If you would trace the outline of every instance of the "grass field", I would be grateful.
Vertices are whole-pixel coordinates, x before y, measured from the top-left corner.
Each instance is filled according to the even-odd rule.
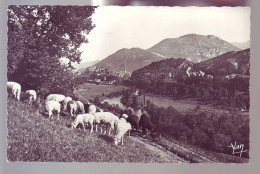
[[[85,132],[83,129],[75,129],[71,130],[69,126],[72,120],[64,116],[57,120],[55,116],[53,120],[50,120],[34,107],[22,102],[19,103],[11,99],[12,100],[8,100],[8,117],[7,122],[8,134],[7,141],[8,145],[7,150],[7,159],[10,161],[42,161],[71,162],[71,161],[84,162],[142,162],[146,163],[151,162],[179,162],[173,155],[166,158],[159,152],[148,148],[141,143],[132,140],[132,138],[126,137],[124,145],[115,146],[113,142],[113,137],[94,132],[91,135],[88,128]]]
[[[102,96],[103,92],[106,95],[111,93],[114,92],[122,91],[124,87],[124,89],[130,89],[127,87],[123,86],[105,85],[99,85],[88,83],[84,83],[86,84],[81,85],[77,91],[79,94],[85,97],[90,100],[92,100],[97,96]]]

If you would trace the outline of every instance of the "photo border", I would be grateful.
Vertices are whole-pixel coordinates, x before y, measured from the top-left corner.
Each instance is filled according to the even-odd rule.
[[[39,174],[64,173],[96,173],[113,174],[117,173],[132,174],[133,172],[138,173],[174,173],[172,172],[181,173],[218,173],[234,173],[238,174],[251,173],[256,173],[256,171],[260,171],[259,160],[260,162],[259,156],[260,138],[259,134],[260,130],[258,113],[260,109],[258,102],[260,98],[260,78],[256,75],[260,74],[260,59],[259,38],[260,24],[259,20],[260,4],[259,0],[248,0],[247,6],[251,6],[251,46],[250,69],[250,148],[250,159],[248,164],[226,164],[222,163],[210,164],[206,163],[196,164],[188,164],[180,163],[182,164],[160,163],[98,163],[56,162],[7,162],[7,147],[6,143],[7,139],[7,129],[6,120],[7,106],[6,101],[7,95],[6,93],[7,71],[7,10],[8,5],[26,5],[24,4],[33,5],[94,5],[92,1],[78,0],[74,1],[48,0],[39,0],[32,2],[34,3],[24,0],[12,0],[6,1],[0,3],[0,20],[1,24],[0,29],[0,39],[1,43],[0,52],[1,53],[0,66],[1,73],[0,78],[1,82],[0,89],[0,108],[1,112],[0,123],[1,131],[0,135],[1,139],[0,144],[1,149],[0,152],[1,160],[0,169],[0,173],[9,174],[17,173],[22,174],[26,174],[35,173]]]

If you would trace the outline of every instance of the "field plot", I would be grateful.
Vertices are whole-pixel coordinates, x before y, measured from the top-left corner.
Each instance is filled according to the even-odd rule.
[[[128,87],[122,86],[106,85],[99,85],[88,83],[84,83],[86,84],[81,85],[79,90],[77,90],[78,93],[83,96],[87,98],[88,99],[92,100],[97,96],[102,96],[100,95],[104,94],[106,95],[111,93],[114,92],[122,91],[124,87],[124,89],[129,89]]]

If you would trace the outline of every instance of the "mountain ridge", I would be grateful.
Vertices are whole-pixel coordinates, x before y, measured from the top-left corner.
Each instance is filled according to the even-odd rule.
[[[168,58],[172,57],[177,58],[186,58],[190,61],[195,62],[200,62],[220,55],[230,51],[237,51],[241,50],[241,49],[223,40],[216,36],[212,35],[187,34],[187,35],[180,36],[179,38],[167,38],[150,48],[146,51],[157,53],[164,56]]]

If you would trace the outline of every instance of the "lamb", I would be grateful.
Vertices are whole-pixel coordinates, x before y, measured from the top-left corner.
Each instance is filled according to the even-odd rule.
[[[59,117],[61,108],[61,104],[59,102],[51,100],[52,101],[46,101],[45,106],[46,109],[48,113],[49,117],[49,119],[51,119],[54,113],[52,112],[56,111],[57,113],[57,120],[59,120]]]
[[[88,109],[89,113],[95,113],[97,109],[96,110],[96,106],[92,104],[93,105],[90,105]]]
[[[51,94],[47,96],[46,101],[52,101],[50,100],[61,102],[65,99],[65,96],[61,94]]]
[[[77,114],[78,109],[78,105],[76,101],[72,100],[68,102],[67,105],[67,109],[69,112],[71,117],[75,117],[76,112]]]
[[[7,82],[7,92],[15,97],[18,101],[18,102],[20,101],[21,89],[21,85],[19,83],[13,82]]]
[[[25,97],[28,98],[29,102],[30,105],[31,103],[36,101],[37,95],[35,90],[27,90],[25,93]]]
[[[121,145],[123,145],[123,138],[126,132],[129,131],[129,135],[130,137],[131,124],[126,122],[127,121],[123,118],[120,118],[119,120],[115,122],[115,127],[116,135],[114,137],[114,141],[115,145],[119,145],[117,144],[121,142]]]
[[[88,103],[86,104],[84,104],[85,113],[87,110],[88,112],[89,113],[102,112],[104,111],[100,108],[95,106],[95,105]]]
[[[77,115],[75,120],[71,125],[71,129],[76,128],[78,124],[82,124],[83,125],[83,129],[85,130],[85,126],[84,123],[86,123],[90,124],[91,128],[90,133],[94,132],[93,131],[93,128],[94,116],[95,115],[91,114],[85,113],[87,114],[81,114]]]
[[[70,97],[65,97],[65,98],[62,102],[62,106],[64,111],[68,110],[67,109],[67,103],[73,99]]]
[[[76,102],[78,105],[78,113],[80,113],[84,114],[85,113],[84,104],[80,101],[76,101]]]
[[[97,112],[93,114],[95,115],[94,123],[95,122],[97,124],[101,124],[99,123],[103,124],[102,123],[106,125],[106,130],[110,129],[109,130],[108,133],[110,136],[111,128],[114,129],[114,123],[120,119],[117,116],[110,112]],[[102,132],[102,125],[101,127],[101,134]],[[97,130],[97,125],[96,127],[96,132]],[[106,132],[107,131],[103,132],[106,133]]]

